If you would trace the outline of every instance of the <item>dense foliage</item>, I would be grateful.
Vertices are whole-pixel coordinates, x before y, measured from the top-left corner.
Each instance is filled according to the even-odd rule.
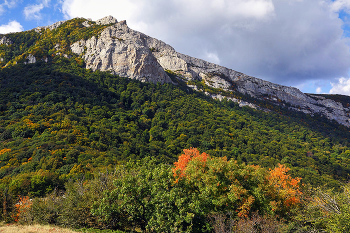
[[[271,170],[252,165],[239,164],[234,160],[228,160],[224,157],[213,157],[205,153],[201,153],[195,148],[187,149],[172,166],[157,162],[155,159],[147,157],[141,160],[119,165],[111,172],[100,173],[91,180],[82,179],[66,182],[64,194],[56,191],[44,198],[35,198],[31,200],[26,196],[20,198],[12,217],[20,223],[30,224],[34,223],[53,224],[75,228],[90,227],[125,231],[162,232],[305,232],[349,232],[349,185],[344,186],[344,191],[338,194],[331,190],[325,190],[319,189],[309,190],[300,186],[300,178],[292,178],[288,173],[289,169],[281,164]]]
[[[280,225],[285,224],[285,220],[295,219],[296,211],[301,205],[302,193],[300,189],[299,180],[291,178],[286,168],[282,165],[270,170],[256,166],[240,164],[233,160],[228,160],[224,157],[212,157],[204,153],[200,154],[197,149],[185,150],[174,167],[163,164],[158,164],[155,160],[148,157],[136,162],[129,162],[122,166],[117,166],[114,172],[101,174],[92,180],[81,180],[66,183],[66,195],[51,195],[46,198],[37,198],[30,202],[27,196],[22,198],[16,208],[15,220],[25,223],[48,223],[74,227],[93,227],[117,229],[126,231],[139,229],[148,232],[209,232],[216,231],[222,225],[230,229],[230,224],[242,219],[246,219],[258,213],[279,220]],[[184,157],[189,157],[183,167]],[[179,176],[179,165],[183,175]]]
[[[70,197],[78,203],[81,194],[76,180],[97,181],[102,171],[114,172],[115,167],[127,162],[152,157],[153,171],[142,170],[134,176],[128,176],[136,168],[130,168],[121,179],[108,183],[108,188],[113,187],[117,190],[106,197],[105,201],[123,199],[123,203],[103,216],[101,210],[103,203],[94,209],[94,217],[90,211],[96,200],[87,191],[88,201],[73,206],[67,202],[61,205],[71,209],[77,208],[83,213],[63,211],[59,219],[52,208],[43,220],[71,224],[67,219],[80,219],[77,224],[81,226],[99,226],[98,214],[107,219],[128,215],[126,222],[111,221],[109,227],[149,229],[160,225],[187,228],[193,226],[210,229],[208,217],[227,220],[227,212],[239,210],[230,217],[254,217],[253,212],[259,210],[259,214],[272,215],[274,207],[284,219],[290,218],[286,214],[290,204],[301,202],[299,190],[292,187],[300,182],[292,177],[301,177],[304,184],[316,187],[324,185],[341,191],[342,182],[347,181],[350,167],[349,129],[318,116],[311,116],[290,111],[247,96],[241,96],[273,111],[267,113],[245,107],[241,108],[231,101],[216,101],[183,85],[141,83],[137,81],[114,76],[106,72],[86,70],[82,58],[70,53],[69,44],[99,34],[107,25],[94,25],[88,28],[80,26],[84,19],[75,19],[65,23],[55,30],[30,31],[6,35],[15,43],[11,45],[0,45],[1,68],[0,73],[0,188],[1,218],[10,221],[16,214],[19,196],[43,197],[51,194],[52,199],[37,199],[36,211],[47,210],[45,200],[58,200],[54,195],[59,196],[67,190],[73,190]],[[166,213],[159,213],[156,218],[153,205],[159,205],[165,198],[175,202],[180,194],[176,187],[184,189],[193,203],[203,202],[193,209],[198,212],[187,215],[179,206],[178,215],[167,216],[167,224],[161,218]],[[143,186],[151,194],[165,194],[149,204],[153,209],[144,210],[143,217],[139,209],[128,208],[129,203],[138,200],[128,194],[138,191]],[[194,163],[191,156],[184,154],[184,158],[176,164],[174,177],[168,164],[175,162],[183,149],[194,147],[214,157],[210,157],[199,153],[201,159]],[[237,191],[242,198],[235,200],[226,188],[233,182],[232,177],[247,179],[247,183],[238,185]],[[29,54],[34,54],[38,61],[34,64],[23,64]],[[284,191],[273,197],[270,188],[283,186]],[[214,179],[215,166],[222,166],[222,174]],[[264,178],[270,187],[262,189],[259,185]],[[204,198],[205,196],[218,198],[216,204]],[[265,168],[275,168],[268,179]],[[127,182],[138,182],[140,187],[128,186]],[[333,96],[344,104],[348,98]],[[165,181],[153,188],[153,180]],[[162,209],[174,211],[173,203]],[[146,176],[147,182],[136,180]],[[280,180],[285,180],[284,184],[272,183]],[[225,204],[237,209],[227,210]],[[202,164],[206,169],[196,169]],[[243,170],[250,174],[245,178]],[[270,221],[268,216],[261,221]],[[221,213],[216,216],[213,209]],[[197,215],[203,210],[204,216]],[[192,182],[197,178],[201,182]]]
[[[5,68],[1,71],[1,97],[0,138],[1,142],[0,155],[0,177],[4,179],[4,183],[16,185],[15,195],[28,191],[36,195],[42,195],[57,187],[62,187],[62,182],[80,174],[88,174],[95,167],[112,165],[127,159],[138,159],[148,156],[153,156],[164,162],[172,162],[183,148],[197,147],[215,156],[226,156],[241,162],[269,167],[282,163],[292,168],[292,172],[310,183],[336,185],[336,180],[346,180],[349,169],[349,148],[340,133],[347,135],[348,131],[329,132],[329,137],[324,136],[322,125],[318,128],[310,128],[306,117],[304,122],[299,122],[300,118],[291,118],[278,114],[261,112],[247,108],[240,108],[233,102],[218,102],[196,93],[192,93],[169,84],[159,85],[138,82],[113,76],[107,73],[93,72],[79,67],[74,59],[56,58],[52,64],[41,63]],[[33,179],[38,176],[44,178],[36,185]],[[17,177],[20,181],[12,183],[12,178]],[[47,189],[39,191],[40,187]]]

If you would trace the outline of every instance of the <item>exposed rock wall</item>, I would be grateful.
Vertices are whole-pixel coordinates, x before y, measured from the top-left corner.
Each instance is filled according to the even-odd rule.
[[[98,38],[93,37],[86,41],[82,40],[71,45],[72,52],[82,55],[86,63],[86,68],[94,70],[109,71],[120,76],[127,77],[138,80],[156,83],[172,82],[162,67],[158,62],[145,42],[144,35],[128,28],[125,21],[123,21],[105,29]]]
[[[24,63],[26,64],[31,64],[36,63],[36,58],[31,54],[30,54],[25,58],[29,61],[27,62]]]
[[[170,70],[185,80],[196,80],[203,81],[209,86],[216,88],[220,88],[227,91],[237,91],[243,94],[247,94],[253,97],[280,105],[289,105],[289,108],[297,111],[301,111],[308,114],[320,114],[343,125],[350,127],[350,120],[348,116],[350,109],[345,107],[341,104],[332,100],[305,94],[296,88],[279,85],[243,74],[239,72],[199,59],[195,58],[176,52],[174,48],[161,41],[131,29],[127,26],[125,21],[119,22],[113,18],[107,17],[96,22],[107,24],[116,22],[115,24],[105,29],[98,38],[93,37],[86,41],[82,40],[71,45],[71,48],[74,53],[82,55],[86,63],[86,68],[96,70],[109,71],[118,75],[144,81],[156,83],[172,82],[170,78],[166,74],[165,70]],[[243,106],[247,105],[254,108],[258,108],[255,104],[230,98],[234,101],[238,102]],[[213,98],[223,99],[222,96],[214,95]],[[188,86],[195,89],[195,86],[190,85]]]
[[[41,30],[45,30],[48,29],[53,30],[57,28],[67,21],[67,20],[63,21],[59,21],[53,24],[48,26],[38,27],[34,29],[36,32],[41,32]]]
[[[12,41],[8,38],[5,36],[1,36],[0,34],[0,45],[4,45],[3,44],[7,45],[11,45],[12,43]]]
[[[118,23],[117,19],[116,19],[112,16],[107,16],[103,18],[96,21],[96,24],[99,25],[105,25],[113,23],[113,24]]]

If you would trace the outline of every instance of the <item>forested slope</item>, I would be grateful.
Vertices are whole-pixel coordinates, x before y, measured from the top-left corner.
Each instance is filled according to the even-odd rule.
[[[241,108],[233,102],[215,101],[203,95],[170,84],[158,85],[143,83],[100,72],[91,72],[80,67],[74,58],[69,59],[59,57],[50,63],[39,62],[35,64],[19,65],[2,69],[1,74],[1,136],[1,163],[0,173],[2,178],[9,176],[14,178],[17,174],[41,171],[50,171],[54,177],[64,179],[77,172],[88,172],[92,167],[114,165],[121,161],[151,156],[167,163],[173,162],[184,148],[196,147],[215,156],[226,156],[242,162],[270,167],[282,163],[292,167],[296,175],[303,177],[305,182],[316,184],[332,183],[332,180],[346,180],[349,168],[348,130],[325,121],[321,123],[305,115],[290,117],[271,112],[267,113],[246,107]]]
[[[302,183],[311,185],[315,187],[324,185],[338,189],[342,182],[348,181],[350,169],[350,129],[318,116],[312,116],[291,111],[285,108],[267,104],[260,100],[250,99],[262,107],[272,109],[268,112],[242,107],[231,101],[217,101],[201,93],[193,91],[178,81],[177,85],[144,83],[116,76],[106,72],[93,71],[84,68],[84,60],[68,51],[69,44],[101,30],[105,26],[97,25],[87,29],[77,27],[79,19],[75,19],[64,24],[56,30],[49,30],[39,33],[32,31],[8,35],[15,43],[11,45],[0,45],[0,53],[4,58],[1,64],[0,79],[0,197],[3,204],[2,213],[5,217],[8,202],[15,202],[17,196],[43,197],[55,190],[64,190],[68,180],[95,178],[100,171],[112,171],[119,164],[123,164],[130,160],[139,160],[149,156],[155,159],[157,163],[170,164],[176,161],[184,149],[194,147],[215,157],[225,157],[241,164],[258,165],[271,169],[280,163],[291,168],[291,174],[302,178]],[[24,64],[28,55],[34,53],[42,59],[33,64]],[[53,50],[57,43],[62,47],[61,51]],[[343,102],[348,99],[335,96]]]

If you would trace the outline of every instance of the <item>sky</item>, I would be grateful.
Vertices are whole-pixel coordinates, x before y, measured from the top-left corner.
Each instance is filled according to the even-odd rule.
[[[306,93],[339,94],[350,95],[350,0],[97,0],[0,0],[0,34],[29,30],[39,26],[46,26],[58,21],[79,17],[89,18],[96,20],[112,14],[118,21],[126,20],[129,27],[161,40],[175,48],[178,52],[209,61],[246,74],[252,76],[283,85],[296,87]]]

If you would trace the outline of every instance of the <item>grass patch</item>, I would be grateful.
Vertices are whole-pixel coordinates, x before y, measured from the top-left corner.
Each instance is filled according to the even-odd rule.
[[[0,232],[3,233],[19,233],[17,232],[26,233],[75,233],[79,232],[88,233],[123,233],[123,231],[107,230],[102,230],[90,228],[88,230],[87,228],[81,229],[72,229],[64,228],[56,226],[48,225],[41,225],[37,224],[33,225],[28,225],[10,224],[6,224],[2,223],[1,225],[0,223]]]
[[[78,232],[70,229],[67,229],[55,226],[43,225],[20,225],[12,224],[10,225],[2,225],[0,228],[0,232],[3,233],[19,233],[17,232],[26,233],[71,233],[75,233]]]

